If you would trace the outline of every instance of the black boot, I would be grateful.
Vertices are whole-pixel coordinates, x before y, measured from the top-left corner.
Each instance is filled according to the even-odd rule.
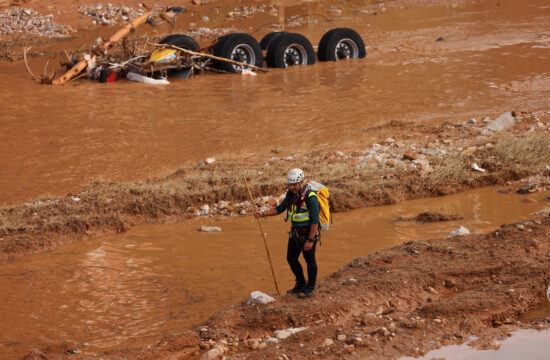
[[[287,291],[287,294],[296,294],[304,292],[304,291],[306,288],[306,286],[304,284],[296,283],[294,287],[294,288],[291,289]]]
[[[314,293],[316,289],[317,288],[313,287],[307,286],[303,292],[299,294],[299,297],[302,298],[307,298],[311,297]]]

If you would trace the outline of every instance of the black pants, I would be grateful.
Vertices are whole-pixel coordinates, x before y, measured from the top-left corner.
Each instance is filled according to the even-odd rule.
[[[297,285],[302,286],[307,284],[307,288],[315,288],[317,273],[317,266],[315,257],[315,253],[317,241],[314,244],[311,250],[307,251],[303,251],[303,246],[309,235],[309,228],[297,235],[291,233],[288,243],[287,254],[287,260],[291,269],[295,276]],[[301,252],[302,253],[307,265],[308,282],[306,282],[301,264],[298,259]]]

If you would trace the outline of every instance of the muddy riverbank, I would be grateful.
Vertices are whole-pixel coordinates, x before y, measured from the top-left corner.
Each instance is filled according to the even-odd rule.
[[[514,112],[515,117],[508,114],[515,124],[511,129],[499,131],[488,130],[486,121],[471,119],[463,123],[432,126],[395,122],[365,130],[378,138],[380,142],[359,146],[352,152],[316,152],[308,154],[295,154],[283,158],[275,148],[271,157],[260,162],[245,161],[218,162],[211,158],[192,167],[182,168],[167,176],[134,183],[95,182],[81,190],[60,198],[44,198],[20,205],[1,209],[1,229],[0,256],[4,258],[48,250],[64,244],[124,231],[139,223],[169,223],[195,216],[232,215],[245,215],[253,211],[242,177],[248,177],[258,206],[268,208],[274,206],[285,191],[284,175],[289,168],[301,166],[309,177],[325,184],[330,188],[334,211],[341,211],[368,206],[391,204],[403,200],[452,194],[465,189],[497,184],[501,185],[529,177],[524,184],[516,184],[512,191],[524,186],[531,192],[548,188],[550,148],[550,116],[547,112],[531,113]]]
[[[310,299],[301,300],[292,295],[277,297],[274,303],[249,305],[244,302],[218,312],[205,324],[194,331],[167,336],[155,345],[145,348],[123,349],[92,355],[80,344],[64,343],[32,351],[27,359],[52,358],[64,354],[69,359],[91,359],[99,357],[106,359],[213,359],[223,355],[230,359],[302,359],[319,358],[330,359],[353,358],[396,359],[403,356],[418,356],[445,345],[465,343],[473,336],[479,338],[470,345],[484,349],[494,346],[494,342],[520,328],[547,329],[550,325],[547,317],[534,318],[522,323],[522,314],[546,301],[546,289],[550,284],[550,261],[550,215],[546,211],[528,221],[504,225],[489,233],[423,241],[412,241],[357,258],[321,282],[317,294]],[[295,328],[293,335],[275,331]]]

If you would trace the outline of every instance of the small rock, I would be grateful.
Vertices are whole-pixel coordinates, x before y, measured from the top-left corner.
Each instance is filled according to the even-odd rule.
[[[455,283],[452,279],[446,279],[444,282],[445,287],[447,288],[451,288],[457,285]]]
[[[276,330],[274,333],[276,338],[280,340],[283,340],[287,338],[293,334],[303,331],[307,329],[306,327],[301,327],[299,328],[290,328],[282,330]]]
[[[419,157],[415,153],[409,150],[410,151],[406,151],[403,155],[403,158],[407,160],[415,160]]]
[[[432,320],[434,321],[433,322],[437,324],[439,324],[443,321],[441,319],[437,318],[436,318]]]
[[[473,125],[477,123],[477,120],[475,118],[471,118],[468,120],[468,124]]]
[[[346,341],[346,337],[347,338],[345,334],[339,334],[341,335],[337,335],[337,340],[342,342]]]
[[[342,157],[346,155],[344,153],[340,151],[336,151],[335,153],[336,155]]]
[[[342,10],[338,9],[330,9],[326,12],[329,14],[336,15],[340,15],[342,14]]]
[[[250,298],[248,299],[247,304],[250,305],[256,303],[265,304],[275,302],[274,298],[262,292],[258,291],[255,291],[250,294]]]
[[[216,160],[213,158],[207,158],[205,161],[206,164],[211,164],[215,162]]]
[[[510,112],[506,112],[497,117],[497,118],[486,125],[485,128],[489,130],[498,132],[509,129],[515,126],[516,122],[515,119]]]
[[[201,226],[199,230],[201,232],[209,232],[207,233],[214,232],[220,232],[222,231],[221,227],[215,226]]]
[[[220,349],[220,347],[215,347],[202,355],[200,358],[200,360],[212,360],[219,359],[223,354],[223,350]]]
[[[208,22],[209,21],[209,17],[208,16],[204,16],[200,19],[204,22]]]
[[[349,344],[351,345],[344,345],[343,350],[344,348],[344,351],[348,353],[352,353],[354,351],[355,347],[353,344]]]
[[[201,206],[200,210],[202,215],[208,215],[210,211],[210,208],[208,204],[205,204]]]
[[[334,341],[332,339],[328,338],[327,337],[321,346],[325,346],[324,347],[333,345],[334,343]],[[550,302],[550,297],[549,300]]]
[[[461,226],[453,232],[451,233],[450,237],[460,236],[469,235],[470,233],[470,232],[466,227],[462,226]]]
[[[426,290],[427,291],[432,294],[436,295],[440,294],[432,287],[427,287]]]
[[[439,42],[444,41],[444,38],[443,37],[439,37],[434,41]]]

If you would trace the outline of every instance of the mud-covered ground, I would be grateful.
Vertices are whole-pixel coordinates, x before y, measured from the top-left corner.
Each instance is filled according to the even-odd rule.
[[[167,337],[154,346],[138,349],[123,349],[101,354],[104,359],[191,359],[220,357],[257,359],[362,358],[398,358],[405,355],[418,355],[447,344],[463,343],[472,335],[479,337],[478,345],[486,347],[495,339],[521,327],[548,328],[548,318],[526,324],[518,322],[519,316],[545,300],[544,292],[550,281],[550,221],[547,212],[526,223],[506,225],[488,234],[409,243],[358,258],[320,283],[319,291],[311,299],[299,300],[292,296],[277,297],[275,303],[264,305],[237,304],[216,314],[202,328]],[[0,259],[8,260],[28,254],[45,251],[76,241],[83,241],[122,231],[141,223],[171,223],[195,216],[247,216],[253,209],[242,181],[243,174],[247,177],[258,206],[272,207],[284,189],[284,174],[298,163],[330,188],[335,211],[392,203],[413,198],[440,196],[471,188],[497,184],[508,185],[510,191],[530,192],[548,189],[550,172],[549,110],[532,112],[528,109],[510,108],[516,125],[505,131],[487,131],[485,115],[450,123],[425,125],[414,122],[395,121],[362,130],[376,140],[371,143],[357,143],[352,150],[315,152],[291,156],[274,147],[271,158],[205,162],[181,168],[169,174],[131,183],[95,181],[81,189],[68,189],[66,196],[43,196],[29,202],[0,208]],[[32,59],[63,58],[65,54],[89,49],[98,35],[106,38],[124,21],[123,17],[143,8],[138,1],[113,2],[116,18],[102,17],[104,26],[88,0],[76,5],[64,0],[48,2],[0,0],[0,12],[20,7],[34,11],[19,10],[4,21],[0,47],[0,60],[21,60],[23,47],[32,46],[29,54]],[[176,24],[175,31],[190,31],[202,45],[226,30],[248,31],[251,14],[257,15],[256,22],[274,22],[272,10],[220,1],[186,1],[180,4],[195,15]],[[380,16],[386,8],[433,5],[459,6],[463,1],[413,1],[401,0],[369,5],[351,1],[343,10],[353,8],[355,12],[339,14],[335,7],[329,16]],[[30,352],[28,359],[90,358],[82,344],[58,344]],[[278,329],[306,327],[283,341],[269,341]],[[33,31],[50,28],[55,36],[37,36]],[[287,23],[299,26],[305,19],[289,18]],[[162,36],[162,31],[152,30],[146,36]],[[176,5],[168,1],[157,1],[154,5]]]
[[[527,222],[504,225],[491,233],[421,241],[413,241],[357,258],[321,282],[315,296],[305,300],[289,295],[277,297],[274,303],[249,305],[244,302],[218,312],[199,329],[165,337],[153,347],[112,351],[98,355],[103,359],[213,359],[224,356],[228,359],[309,359],[313,358],[336,359],[349,358],[396,359],[402,356],[417,356],[446,345],[463,343],[473,336],[480,338],[471,345],[484,349],[494,347],[493,340],[501,338],[520,328],[550,328],[550,319],[536,319],[527,324],[519,321],[521,315],[546,300],[546,289],[550,283],[550,215],[547,210]],[[43,350],[34,349],[26,359],[54,358],[64,353],[67,359],[96,359],[97,355],[83,355],[82,345],[65,343],[51,346]],[[276,330],[299,330],[290,336]]]

